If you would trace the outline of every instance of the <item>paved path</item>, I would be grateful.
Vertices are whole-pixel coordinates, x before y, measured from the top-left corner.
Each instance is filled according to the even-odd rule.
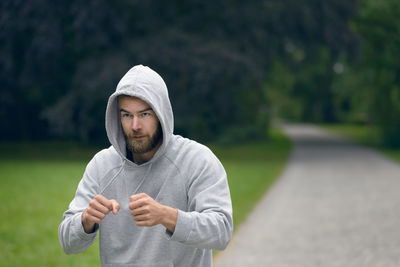
[[[292,125],[283,127],[294,143],[294,149],[284,173],[258,205],[247,221],[238,229],[228,248],[217,256],[214,263],[215,267],[254,266],[290,267],[337,266],[343,267],[364,266],[377,266],[381,267],[400,266],[400,165],[369,149],[354,145],[338,137],[327,134],[312,126],[300,125]]]

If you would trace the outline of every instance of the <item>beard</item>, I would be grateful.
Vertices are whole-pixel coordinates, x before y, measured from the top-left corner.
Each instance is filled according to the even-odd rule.
[[[163,137],[162,131],[160,123],[159,123],[156,130],[154,134],[143,140],[136,140],[135,141],[134,136],[140,136],[144,135],[141,132],[135,131],[128,135],[123,131],[124,136],[128,150],[135,154],[143,154],[151,151],[152,150],[162,141]]]

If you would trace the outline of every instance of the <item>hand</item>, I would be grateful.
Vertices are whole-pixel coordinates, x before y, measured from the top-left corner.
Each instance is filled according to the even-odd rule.
[[[111,211],[114,215],[117,214],[120,209],[120,205],[117,201],[113,199],[109,200],[101,195],[96,195],[90,202],[88,208],[83,212],[82,217],[82,224],[86,233],[93,233],[95,224],[99,224],[103,220],[107,214]]]
[[[139,193],[141,194],[132,195],[130,198],[130,202],[129,207],[131,211],[131,214],[136,222],[136,226],[152,226],[160,224],[164,225],[169,231],[174,232],[177,220],[178,214],[177,210],[168,206],[163,205],[159,203],[145,193]]]

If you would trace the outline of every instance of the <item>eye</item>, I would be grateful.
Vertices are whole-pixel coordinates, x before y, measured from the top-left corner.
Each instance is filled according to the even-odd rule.
[[[152,116],[151,115],[151,113],[149,112],[142,112],[144,113],[140,113],[140,116],[143,118]]]
[[[121,118],[130,118],[131,115],[128,113],[121,113]]]

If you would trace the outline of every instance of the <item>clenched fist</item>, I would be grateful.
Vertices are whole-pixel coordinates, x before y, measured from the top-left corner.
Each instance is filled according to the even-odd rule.
[[[117,201],[113,199],[109,200],[101,195],[96,195],[90,202],[88,208],[83,212],[82,217],[82,224],[86,233],[93,233],[95,224],[99,224],[103,220],[107,214],[111,211],[114,215],[117,214],[120,209],[120,205]]]
[[[178,211],[171,207],[163,205],[159,203],[145,193],[139,193],[141,194],[131,195],[130,200],[129,209],[131,210],[131,214],[136,222],[137,226],[152,226],[160,224],[164,225],[169,231],[174,232],[177,220],[178,215]]]

